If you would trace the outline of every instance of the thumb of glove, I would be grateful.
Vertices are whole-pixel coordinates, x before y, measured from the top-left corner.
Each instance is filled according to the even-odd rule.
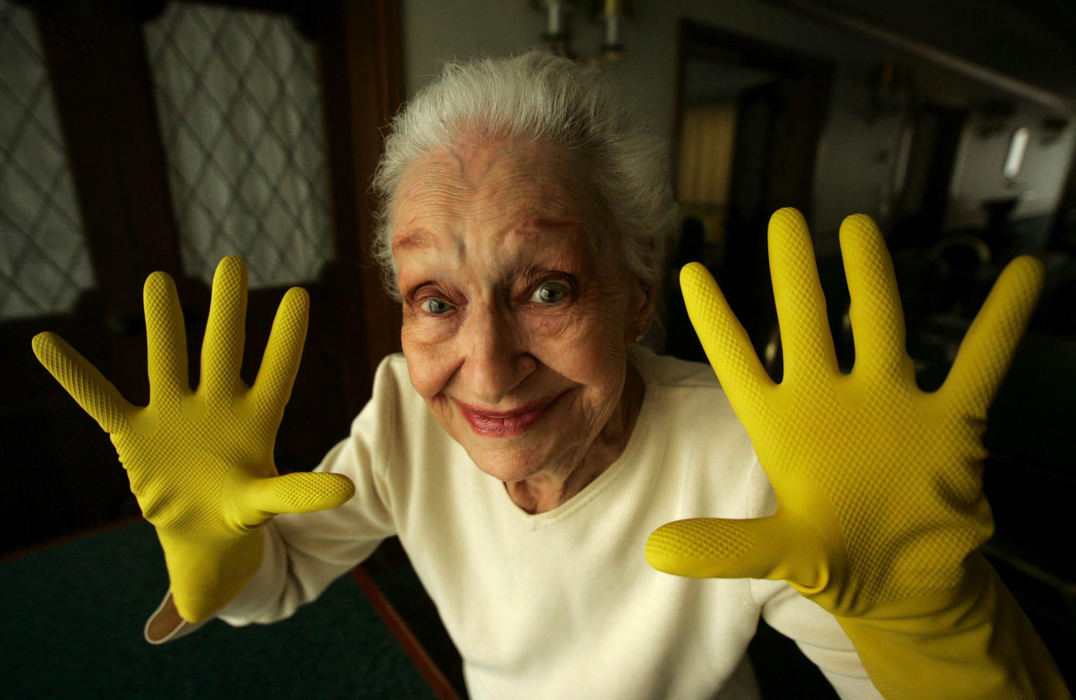
[[[668,523],[655,530],[648,539],[645,550],[648,562],[656,569],[674,575],[697,578],[755,578],[782,579],[802,583],[822,578],[815,569],[822,558],[810,553],[817,550],[817,543],[801,534],[804,530],[795,527],[779,514],[770,517],[745,520],[702,518],[682,520]]]
[[[237,495],[235,521],[248,528],[253,528],[263,524],[275,515],[283,513],[304,513],[334,508],[344,503],[354,495],[355,487],[351,480],[341,474],[298,472],[280,476],[249,480],[240,487]]]

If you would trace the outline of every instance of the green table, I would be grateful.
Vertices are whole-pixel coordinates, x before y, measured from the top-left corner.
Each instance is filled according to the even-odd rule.
[[[292,618],[273,625],[234,628],[215,620],[192,635],[155,648],[142,639],[144,620],[156,607],[168,585],[163,559],[151,526],[140,521],[0,563],[0,698],[66,697],[153,698],[199,697],[282,698],[298,697],[425,698],[434,694],[349,575],[334,583],[317,602],[300,609]]]

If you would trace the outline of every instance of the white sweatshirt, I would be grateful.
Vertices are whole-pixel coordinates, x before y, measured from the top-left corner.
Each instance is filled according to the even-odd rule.
[[[462,656],[468,690],[473,698],[758,698],[757,684],[745,653],[761,614],[772,627],[794,639],[843,697],[879,697],[852,646],[833,616],[782,583],[747,579],[701,580],[678,578],[655,571],[645,562],[644,543],[651,530],[670,520],[703,516],[752,519],[773,513],[775,499],[746,434],[708,366],[662,357],[637,347],[630,356],[646,383],[644,400],[630,441],[619,459],[580,493],[553,511],[531,516],[514,505],[501,482],[479,471],[463,449],[441,429],[411,385],[403,355],[386,358],[377,371],[372,398],[353,424],[350,437],[334,446],[317,470],[346,474],[358,487],[354,498],[336,510],[275,517],[266,528],[266,554],[260,570],[244,592],[218,616],[233,625],[280,620],[320,594],[336,578],[367,557],[384,537],[398,535]]]

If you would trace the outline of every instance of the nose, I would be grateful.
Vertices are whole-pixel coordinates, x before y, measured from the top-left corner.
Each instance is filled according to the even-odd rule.
[[[460,372],[465,384],[464,389],[471,399],[490,407],[495,406],[512,393],[537,368],[537,361],[529,352],[526,335],[511,310],[495,303],[482,308],[471,307],[459,337],[464,355]]]

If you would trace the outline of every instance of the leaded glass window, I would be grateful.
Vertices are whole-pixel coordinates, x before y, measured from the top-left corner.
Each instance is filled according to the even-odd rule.
[[[31,11],[8,0],[0,0],[0,318],[8,319],[69,312],[80,294],[95,286],[69,164],[35,22]]]
[[[315,44],[303,38],[286,16],[171,1],[159,17],[146,24],[145,33],[186,274],[209,281],[218,260],[228,254],[240,254],[248,260],[251,287],[286,285],[314,278],[331,255],[332,243],[324,133]]]

